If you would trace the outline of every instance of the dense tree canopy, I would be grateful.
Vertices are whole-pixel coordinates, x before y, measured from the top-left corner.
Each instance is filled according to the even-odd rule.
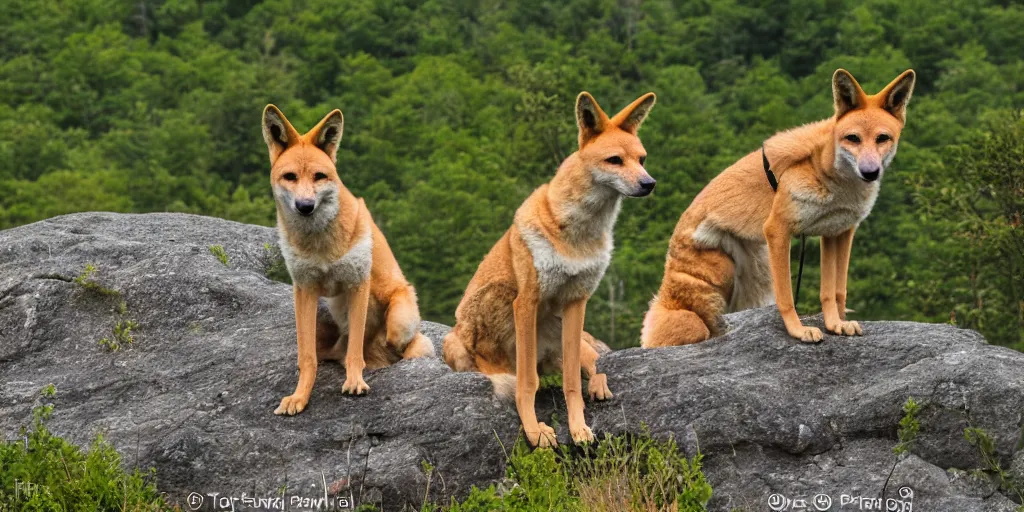
[[[857,318],[951,321],[981,330],[996,342],[1024,348],[1024,257],[1021,252],[1022,164],[1020,109],[1024,108],[1024,8],[1018,2],[947,0],[674,0],[522,0],[314,0],[240,1],[218,0],[24,0],[0,5],[0,229],[64,213],[87,210],[193,212],[270,225],[275,217],[259,120],[263,105],[279,104],[301,132],[334,107],[344,110],[346,124],[337,167],[347,187],[365,198],[409,279],[417,286],[424,318],[450,323],[461,293],[483,255],[509,225],[516,208],[533,188],[551,178],[559,162],[575,149],[573,98],[587,89],[611,112],[650,89],[659,101],[640,133],[649,154],[647,168],[660,184],[650,198],[626,201],[616,229],[616,256],[588,309],[587,328],[615,346],[635,345],[646,304],[659,285],[669,236],[681,212],[708,180],[777,130],[831,116],[830,76],[837,67],[849,69],[871,93],[909,67],[918,70],[918,82],[897,158],[884,180],[879,201],[854,241],[849,304]],[[817,312],[817,241],[811,241],[800,311]]]

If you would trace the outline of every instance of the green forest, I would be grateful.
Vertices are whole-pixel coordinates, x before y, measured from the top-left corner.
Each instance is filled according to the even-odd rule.
[[[484,255],[510,224],[516,207],[575,149],[574,97],[587,89],[610,113],[650,90],[659,100],[639,134],[649,154],[646,167],[659,184],[652,197],[625,200],[616,228],[615,258],[587,310],[587,329],[614,347],[637,346],[642,316],[661,279],[668,239],[682,211],[712,177],[777,131],[832,115],[830,76],[839,66],[849,70],[873,93],[906,69],[915,68],[918,78],[898,156],[884,177],[879,201],[854,240],[848,302],[853,318],[943,322],[979,330],[992,342],[1024,350],[1024,87],[1024,7],[1020,2],[969,0],[561,0],[303,0],[47,0],[0,2],[0,230],[76,211],[187,212],[273,226],[275,216],[260,120],[264,105],[275,102],[302,132],[332,109],[341,108],[347,121],[337,164],[344,184],[366,201],[407,276],[418,290],[423,318],[449,324],[465,286]],[[799,312],[818,313],[817,240],[810,240]]]

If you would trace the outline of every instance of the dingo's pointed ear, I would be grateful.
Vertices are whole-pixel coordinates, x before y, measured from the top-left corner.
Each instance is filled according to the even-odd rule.
[[[284,150],[298,142],[300,136],[281,111],[274,104],[269,104],[264,108],[262,123],[262,132],[269,151],[270,160],[272,165]]]
[[[625,131],[636,134],[640,126],[656,102],[656,97],[653,92],[649,92],[636,100],[626,107],[612,118],[611,122]]]
[[[342,111],[335,109],[324,117],[319,123],[306,134],[307,140],[325,152],[332,160],[336,162],[337,151],[342,138],[344,121]]]
[[[836,118],[840,117],[851,110],[863,107],[865,105],[866,95],[860,85],[852,75],[844,69],[837,69],[833,76],[832,85]]]
[[[895,79],[877,95],[882,98],[882,107],[903,123],[905,123],[906,117],[906,107],[912,94],[916,80],[916,73],[911,69],[905,71]]]
[[[590,93],[584,91],[579,94],[577,98],[575,111],[579,130],[578,141],[580,149],[588,142],[605,130],[610,120]]]

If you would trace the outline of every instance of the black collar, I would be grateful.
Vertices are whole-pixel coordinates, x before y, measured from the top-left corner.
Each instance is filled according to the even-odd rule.
[[[765,152],[764,144],[762,144],[762,160],[765,173],[769,183],[774,191],[777,191],[778,187],[778,181],[774,173],[771,169],[770,164]]]

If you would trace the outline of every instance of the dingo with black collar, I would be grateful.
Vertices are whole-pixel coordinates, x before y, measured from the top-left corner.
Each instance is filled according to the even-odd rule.
[[[762,152],[777,176],[778,191],[769,184],[761,150],[750,153],[712,180],[682,215],[670,240],[663,281],[644,319],[641,341],[644,348],[696,343],[722,333],[722,313],[772,304],[775,300],[790,336],[805,342],[822,341],[821,329],[802,325],[795,309],[790,276],[790,240],[795,235],[821,236],[821,302],[826,330],[839,335],[862,335],[859,323],[846,320],[847,276],[854,233],[858,225],[868,216],[878,195],[881,176],[894,158],[916,77],[913,70],[905,71],[877,94],[868,96],[850,73],[840,68],[833,75],[834,117],[782,132],[765,141]]]

